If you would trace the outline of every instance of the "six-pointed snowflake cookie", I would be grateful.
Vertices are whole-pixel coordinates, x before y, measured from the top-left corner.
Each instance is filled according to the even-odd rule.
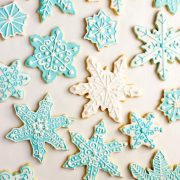
[[[22,127],[13,129],[7,134],[6,138],[11,140],[15,142],[20,142],[26,140],[30,141],[33,151],[33,156],[39,160],[41,163],[43,159],[46,152],[45,147],[44,149],[45,143],[49,143],[50,144],[57,150],[67,150],[67,147],[64,141],[56,132],[58,128],[62,127],[66,128],[70,125],[72,121],[68,118],[64,116],[51,117],[51,113],[50,115],[51,109],[53,104],[51,99],[48,94],[44,99],[40,101],[38,110],[35,112],[31,111],[26,105],[14,105],[15,110],[17,115],[21,120],[24,124]]]
[[[143,41],[146,45],[140,46],[146,51],[143,53],[135,56],[135,58],[131,61],[131,65],[132,67],[136,67],[140,66],[144,64],[148,61],[152,60],[154,64],[157,64],[157,72],[161,80],[166,80],[168,76],[168,65],[169,63],[173,63],[176,59],[180,62],[180,31],[176,31],[172,28],[167,28],[167,20],[164,16],[160,11],[157,15],[155,25],[156,23],[157,28],[155,28],[152,30],[140,26],[136,26],[135,28],[135,32],[138,38]]]
[[[168,10],[173,14],[174,14],[179,11],[180,1],[180,0],[154,0],[155,2],[155,7],[160,8],[163,6],[167,6]]]
[[[102,121],[97,125],[96,125],[94,134],[93,135],[90,139],[91,140],[86,140],[82,135],[74,132],[71,132],[71,136],[72,142],[76,145],[79,150],[77,154],[70,156],[63,166],[63,167],[71,169],[73,169],[77,167],[86,166],[86,174],[84,178],[86,180],[95,180],[98,173],[100,169],[108,173],[113,176],[121,176],[121,174],[118,169],[118,166],[114,164],[109,160],[110,154],[114,152],[118,152],[122,151],[123,148],[127,146],[127,143],[123,142],[124,143],[120,143],[116,140],[113,141],[109,143],[104,143],[104,141],[103,137],[106,133],[106,129],[103,121]]]
[[[5,65],[0,63],[0,102],[4,102],[6,100],[11,96],[19,99],[23,99],[24,97],[24,90],[21,89],[21,86],[22,87],[29,83],[30,79],[31,79],[29,75],[21,72],[22,64],[20,60],[15,60],[8,66]]]
[[[131,137],[131,142],[130,144],[132,149],[136,149],[142,145],[144,145],[151,148],[155,148],[155,144],[153,138],[156,134],[158,134],[162,132],[162,128],[158,126],[154,125],[154,123],[155,115],[152,113],[147,114],[144,118],[139,117],[138,115],[132,112],[131,111],[130,116],[131,124],[126,125],[121,128],[121,131],[125,134]]]
[[[177,165],[176,168],[173,168],[169,167],[162,152],[161,151],[157,151],[152,161],[152,169],[147,169],[143,168],[137,164],[135,163],[131,163],[130,166],[130,171],[135,179],[140,180],[179,180],[180,178],[180,165]]]
[[[43,22],[51,12],[52,8],[55,6],[59,7],[60,8],[62,12],[71,14],[75,14],[75,11],[71,0],[40,0],[40,7],[38,11]]]
[[[25,21],[27,17],[23,12],[21,12],[17,4],[16,3],[12,3],[5,6],[1,7],[0,8],[0,33],[4,39],[8,38],[9,37],[13,37],[17,34],[22,34]]]
[[[114,11],[116,15],[119,15],[121,11],[122,7],[122,0],[110,0],[111,4],[110,2],[110,8]]]
[[[106,47],[112,45],[116,43],[117,22],[118,21],[113,20],[109,17],[101,10],[100,10],[97,15],[95,15],[92,17],[90,17],[86,18],[87,25],[86,28],[87,31],[84,37],[84,39],[90,40],[92,43],[96,44],[97,49],[99,50],[104,47]]]
[[[106,108],[109,112],[109,116],[115,121],[120,122],[122,112],[121,105],[121,101],[125,101],[126,97],[137,97],[141,95],[141,92],[130,83],[126,80],[124,73],[127,67],[126,59],[125,56],[120,56],[118,60],[114,62],[114,68],[112,73],[108,68],[105,69],[101,67],[98,63],[93,60],[89,58],[87,60],[87,69],[90,73],[91,75],[92,76],[87,78],[88,82],[86,83],[80,83],[71,87],[70,90],[73,94],[82,95],[86,95],[86,99],[87,98],[91,100],[85,105],[84,104],[84,109],[82,113],[82,118],[87,118],[94,114],[96,114],[100,107],[103,112]]]
[[[28,165],[23,165],[25,166],[21,166],[20,171],[21,172],[17,172],[11,173],[7,171],[0,171],[0,180],[35,180],[35,176],[33,171],[31,167]]]
[[[72,61],[73,63],[74,56],[78,54],[80,47],[77,45],[73,43],[69,43],[65,42],[62,38],[63,34],[58,26],[51,31],[51,35],[49,36],[41,37],[38,35],[34,35],[30,37],[30,41],[31,45],[35,48],[34,53],[35,54],[31,56],[26,60],[25,65],[32,68],[38,67],[42,72],[42,77],[45,82],[48,83],[52,82],[58,75],[63,74],[67,77],[72,78],[76,77],[76,70],[74,66],[72,66]]]
[[[164,113],[164,115],[168,117],[169,122],[176,122],[174,121],[180,120],[180,89],[175,89],[177,90],[168,90],[170,91],[166,90],[164,92],[164,96],[161,100],[162,102],[158,108],[158,109]]]

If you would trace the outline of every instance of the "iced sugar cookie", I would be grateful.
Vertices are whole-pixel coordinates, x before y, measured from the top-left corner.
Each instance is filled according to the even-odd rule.
[[[114,12],[116,15],[119,15],[121,11],[122,7],[122,0],[110,0],[110,7]]]
[[[72,66],[72,64],[74,57],[78,54],[80,47],[80,46],[73,43],[69,43],[65,42],[62,38],[63,34],[58,26],[51,31],[51,35],[49,36],[41,37],[38,35],[34,35],[30,37],[30,41],[31,45],[35,48],[34,53],[32,56],[28,57],[28,58],[24,64],[28,67],[35,68],[35,67],[39,68],[42,72],[42,77],[45,82],[48,83],[52,82],[58,75],[62,74],[66,76],[67,77],[72,78],[76,77],[76,70],[74,66]]]
[[[159,12],[157,15],[156,19],[155,24],[157,28],[150,30],[147,28],[139,26],[135,26],[135,32],[138,38],[146,44],[141,46],[144,50],[145,52],[141,54],[136,55],[134,59],[130,62],[132,67],[137,67],[143,65],[148,61],[152,60],[154,64],[157,64],[157,72],[161,80],[166,80],[168,76],[168,65],[169,63],[173,63],[176,59],[180,62],[180,31],[176,31],[172,28],[168,28],[167,25],[167,20],[163,14],[163,13]]]
[[[126,143],[120,143],[116,140],[113,141],[109,143],[104,143],[104,139],[103,137],[106,133],[106,129],[103,121],[102,121],[95,127],[95,131],[90,140],[86,140],[82,135],[74,132],[71,132],[71,136],[72,142],[76,145],[79,150],[77,154],[70,156],[66,162],[64,163],[63,167],[71,169],[73,169],[77,167],[86,166],[86,174],[84,178],[82,179],[89,180],[95,180],[98,173],[100,169],[108,173],[112,176],[121,176],[121,174],[118,169],[118,166],[114,164],[109,160],[110,154],[114,152],[118,152],[122,151],[123,148],[126,147]]]
[[[136,97],[141,95],[141,92],[125,79],[125,75],[124,74],[127,67],[126,60],[125,56],[120,56],[118,60],[114,62],[114,67],[113,71],[111,71],[106,67],[105,69],[98,64],[100,63],[98,63],[93,60],[89,58],[87,60],[87,69],[90,73],[91,75],[92,76],[87,78],[88,83],[80,83],[71,87],[70,90],[73,94],[82,95],[80,96],[85,95],[86,99],[90,99],[88,103],[84,105],[84,109],[82,113],[82,118],[87,118],[94,114],[96,114],[99,108],[103,111],[107,109],[109,113],[109,115],[114,121],[119,122],[121,121],[121,112],[122,114],[121,103],[123,101],[125,101],[126,97]]]
[[[142,180],[178,180],[180,179],[180,166],[178,165],[177,164],[176,168],[169,167],[162,152],[161,151],[157,151],[152,161],[152,169],[147,169],[143,168],[135,163],[131,163],[130,166],[130,171],[135,179]]]
[[[0,171],[0,180],[35,180],[35,178],[32,168],[28,165],[23,165],[25,166],[21,166],[20,171],[20,172],[11,173],[7,171]]]
[[[97,15],[95,15],[92,17],[90,17],[86,18],[86,24],[87,22],[86,31],[87,31],[84,37],[84,39],[90,40],[91,42],[95,44],[98,50],[102,49],[103,47],[107,47],[116,43],[117,22],[118,21],[113,20],[108,16],[101,10],[100,10]]]
[[[132,112],[131,111],[130,116],[131,124],[126,125],[121,128],[121,131],[125,134],[131,137],[131,141],[130,144],[132,149],[136,149],[142,145],[144,145],[151,148],[155,148],[155,144],[153,138],[156,135],[162,132],[162,128],[154,124],[155,117],[156,116],[152,113],[147,114],[144,118],[139,117],[138,115]]]
[[[155,6],[155,7],[160,8],[163,6],[167,6],[168,10],[173,14],[174,14],[179,11],[180,0],[154,0]]]
[[[31,111],[26,105],[14,105],[15,110],[17,115],[24,124],[22,127],[13,129],[7,134],[6,138],[11,140],[15,142],[20,142],[25,140],[29,140],[31,144],[33,151],[33,156],[39,160],[41,163],[43,159],[46,152],[45,147],[45,143],[49,143],[51,145],[57,150],[67,150],[67,147],[63,139],[56,132],[58,128],[62,127],[67,128],[72,121],[68,118],[64,116],[51,117],[51,109],[53,105],[51,98],[50,98],[48,94],[44,99],[40,101],[38,110],[35,112]]]
[[[40,7],[38,11],[42,20],[42,21],[46,21],[45,20],[47,17],[51,12],[53,7],[56,6],[61,9],[62,12],[71,14],[75,14],[75,11],[71,0],[40,0]]]
[[[21,11],[16,3],[11,3],[5,6],[1,7],[0,8],[0,33],[4,39],[8,38],[9,37],[13,37],[17,34],[22,34],[25,21],[27,17],[26,14],[25,14],[22,12]]]
[[[21,72],[22,64],[20,60],[15,60],[8,66],[5,65],[0,63],[0,102],[3,102],[12,96],[13,97],[20,99],[24,98],[24,90],[20,89],[24,86],[29,83],[30,79],[31,79],[29,75]]]
[[[165,90],[163,95],[165,96],[161,99],[161,103],[162,102],[158,108],[159,110],[163,112],[164,115],[168,117],[169,122],[174,122],[178,120],[180,120],[180,89],[175,89],[177,90]]]

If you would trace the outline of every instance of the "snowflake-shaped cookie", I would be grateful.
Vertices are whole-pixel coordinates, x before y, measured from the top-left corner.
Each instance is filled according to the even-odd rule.
[[[153,113],[151,113],[147,114],[144,118],[139,117],[139,116],[132,112],[131,111],[130,116],[131,124],[126,125],[121,128],[121,131],[125,134],[131,137],[131,144],[130,144],[132,149],[136,149],[142,145],[144,145],[148,147],[155,148],[155,144],[153,138],[155,135],[162,132],[162,128],[158,126],[155,126],[153,120],[154,122],[155,117]]]
[[[180,120],[180,89],[176,89],[178,90],[169,90],[171,91],[165,90],[164,93],[164,98],[161,100],[162,102],[159,107],[158,109],[164,113],[164,115],[168,117],[170,123],[171,122],[175,122],[176,120]]]
[[[40,0],[40,7],[38,11],[43,22],[51,12],[52,8],[55,6],[59,7],[60,8],[62,12],[71,14],[75,14],[75,11],[71,0]]]
[[[122,0],[111,0],[110,8],[115,12],[115,14],[119,15],[121,11],[122,5]]]
[[[131,163],[130,167],[130,171],[135,179],[142,180],[180,180],[180,166],[178,165],[174,168],[168,167],[167,161],[166,161],[164,156],[162,152],[158,150],[154,157],[152,161],[152,165],[153,169],[147,169],[147,170],[143,168],[135,163]]]
[[[31,79],[29,75],[21,72],[22,64],[20,60],[15,60],[9,65],[11,66],[6,66],[0,63],[0,102],[2,102],[6,100],[11,96],[19,99],[23,99],[24,97],[24,91],[20,88],[22,87],[29,83],[30,79]]]
[[[121,174],[118,169],[118,166],[110,162],[109,157],[111,153],[116,152],[120,152],[128,144],[124,143],[120,143],[116,140],[113,141],[109,143],[104,143],[103,137],[106,133],[106,129],[103,121],[102,121],[95,127],[95,131],[92,137],[88,141],[80,134],[72,132],[71,133],[72,142],[75,144],[80,151],[76,154],[72,156],[70,156],[63,166],[67,168],[73,169],[77,167],[86,166],[87,168],[86,172],[86,176],[82,179],[87,180],[95,180],[98,172],[101,169],[106,172],[113,176],[121,176]]]
[[[151,60],[156,64],[157,64],[157,72],[159,75],[160,79],[165,80],[167,79],[168,75],[168,62],[173,63],[176,59],[180,62],[180,31],[176,31],[172,28],[167,29],[167,20],[161,12],[160,11],[157,15],[155,25],[156,23],[157,29],[150,30],[146,28],[140,26],[136,26],[135,29],[135,33],[138,35],[136,36],[146,44],[142,46],[141,46],[145,51],[144,53],[134,56],[136,57],[132,60],[131,64],[133,67],[137,67],[144,64],[148,61]]]
[[[38,110],[35,112],[31,111],[26,105],[16,105],[14,106],[16,113],[16,114],[21,120],[24,124],[22,127],[12,129],[12,131],[7,134],[6,138],[7,138],[15,142],[21,142],[19,141],[29,140],[31,144],[33,151],[33,156],[39,160],[41,163],[43,159],[46,152],[45,148],[44,147],[46,142],[52,145],[55,149],[60,150],[67,150],[67,147],[64,141],[56,132],[58,128],[62,127],[67,128],[72,121],[65,116],[51,117],[51,108],[53,104],[51,98],[47,95],[44,99],[40,101]]]
[[[13,37],[17,34],[22,34],[23,30],[23,28],[25,21],[27,17],[25,13],[24,15],[23,11],[22,13],[16,3],[12,3],[0,8],[0,33],[4,39],[8,38],[9,37]]]
[[[154,0],[155,2],[155,7],[160,8],[163,6],[167,6],[169,11],[173,14],[176,14],[174,13],[178,12],[180,3],[180,0]]]
[[[7,171],[0,171],[0,180],[35,180],[35,178],[32,168],[28,165],[23,165],[25,166],[21,166],[20,171],[20,172],[11,173]]]
[[[114,121],[120,122],[122,109],[121,108],[121,102],[119,101],[125,101],[126,97],[136,97],[141,95],[141,92],[132,85],[133,84],[128,83],[124,76],[124,72],[127,68],[126,59],[123,55],[118,60],[114,62],[114,68],[112,73],[108,68],[104,69],[97,63],[89,58],[87,60],[87,69],[90,73],[91,75],[92,76],[87,78],[88,82],[86,83],[80,83],[71,87],[70,90],[73,94],[82,95],[86,95],[86,99],[87,98],[91,100],[85,105],[84,104],[84,109],[82,113],[82,118],[87,118],[96,113],[100,107],[103,112],[106,109],[108,109],[109,115]]]
[[[117,30],[116,29],[117,25],[117,21],[112,20],[112,19],[105,14],[101,9],[96,16],[95,14],[93,17],[90,17],[86,18],[87,25],[86,28],[87,32],[84,37],[84,39],[90,40],[92,43],[96,44],[97,49],[99,50],[104,47],[115,44],[116,42],[116,34]]]
[[[45,82],[48,83],[52,82],[58,75],[63,74],[67,77],[72,78],[76,77],[76,72],[75,67],[71,65],[75,55],[79,52],[80,47],[77,45],[73,43],[68,43],[64,41],[63,41],[62,37],[63,35],[60,29],[61,28],[56,27],[51,31],[51,35],[49,36],[41,37],[38,35],[34,35],[30,37],[30,41],[31,45],[35,48],[34,53],[35,54],[31,56],[26,60],[25,65],[32,68],[38,67],[42,72],[42,77]]]

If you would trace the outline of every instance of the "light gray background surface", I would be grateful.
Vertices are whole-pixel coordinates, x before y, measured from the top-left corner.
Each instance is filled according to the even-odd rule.
[[[116,17],[109,7],[109,1],[105,0],[101,0],[95,3],[89,3],[84,0],[73,0],[76,12],[76,15],[63,14],[57,7],[53,8],[52,13],[45,22],[41,23],[37,11],[39,4],[39,0],[15,0],[20,7],[28,16],[25,26],[24,36],[18,36],[5,40],[0,40],[0,61],[8,65],[11,61],[19,58],[24,62],[28,56],[33,53],[33,49],[29,43],[29,35],[38,34],[42,36],[49,35],[52,28],[59,26],[63,32],[64,38],[67,42],[73,42],[79,44],[81,47],[80,53],[75,58],[74,64],[77,69],[77,78],[71,79],[60,76],[52,83],[47,85],[42,81],[39,69],[29,69],[24,66],[23,70],[31,75],[32,81],[24,88],[27,96],[22,100],[18,100],[11,98],[6,102],[0,104],[0,169],[6,169],[12,171],[16,171],[22,165],[26,163],[31,163],[39,180],[76,180],[81,179],[85,172],[84,167],[73,170],[62,169],[61,166],[68,156],[74,154],[77,150],[75,146],[71,143],[69,134],[67,129],[61,129],[57,132],[65,139],[70,151],[63,152],[54,150],[50,145],[46,144],[47,153],[43,163],[41,165],[32,155],[32,151],[29,142],[25,141],[20,143],[15,143],[9,140],[5,139],[5,135],[14,127],[18,127],[22,125],[20,120],[15,115],[13,104],[27,104],[31,110],[36,110],[38,103],[48,91],[52,98],[54,103],[51,116],[65,114],[77,120],[69,127],[70,131],[78,132],[88,139],[92,134],[94,125],[98,123],[101,119],[104,119],[108,132],[105,137],[105,141],[110,141],[114,139],[127,142],[128,138],[118,131],[120,124],[114,122],[108,117],[106,113],[100,112],[88,119],[82,120],[80,115],[83,105],[88,101],[84,98],[71,94],[68,90],[70,86],[78,82],[84,82],[88,74],[85,68],[85,60],[87,56],[94,58],[103,65],[107,65],[111,67],[113,61],[121,54],[126,54],[129,63],[131,58],[142,51],[140,48],[141,42],[136,39],[132,29],[133,25],[140,25],[151,28],[154,26],[154,19],[158,9],[152,7],[152,0],[124,0],[124,4],[121,15]],[[168,124],[166,118],[156,109],[159,103],[163,89],[177,88],[179,85],[178,76],[179,78],[179,65],[177,62],[169,66],[169,77],[167,81],[160,81],[155,73],[156,66],[148,63],[141,67],[134,69],[128,67],[127,74],[128,78],[143,91],[143,96],[135,99],[128,99],[123,105],[123,111],[122,122],[128,123],[128,113],[133,110],[141,115],[150,112],[155,112],[156,116],[156,123],[163,127],[164,132],[155,138],[157,148],[163,151],[170,166],[180,161],[180,145],[179,141],[180,133],[179,128],[180,122]],[[94,15],[99,9],[103,10],[112,18],[118,21],[117,44],[108,48],[104,48],[99,53],[91,42],[83,39],[85,32],[85,23],[84,18]],[[128,163],[135,162],[144,167],[147,167],[153,154],[157,149],[153,150],[143,147],[136,150],[132,150],[128,147],[122,152],[112,154],[111,158],[113,162],[117,164],[125,180],[133,179],[128,171]],[[165,13],[170,27],[178,28],[180,21],[179,14],[172,16],[163,7],[161,10]],[[98,180],[115,179],[119,178],[110,177],[107,173],[100,171],[97,177]],[[12,1],[8,0],[2,0],[0,5],[4,5]]]

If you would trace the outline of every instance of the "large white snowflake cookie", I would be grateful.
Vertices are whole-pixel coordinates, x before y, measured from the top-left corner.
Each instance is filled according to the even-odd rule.
[[[121,101],[125,101],[126,97],[136,97],[141,95],[141,92],[125,79],[124,73],[127,67],[126,59],[125,56],[120,56],[117,61],[114,62],[114,66],[113,71],[111,71],[107,68],[108,67],[104,68],[98,64],[98,63],[93,60],[89,58],[87,60],[87,69],[90,73],[91,75],[92,76],[87,78],[88,83],[80,83],[71,87],[70,90],[73,94],[81,95],[86,95],[86,99],[90,99],[88,103],[84,105],[84,109],[82,113],[82,118],[87,118],[94,114],[96,114],[99,108],[103,111],[107,109],[109,113],[109,115],[114,121],[119,122],[120,122],[122,110],[121,107]]]

